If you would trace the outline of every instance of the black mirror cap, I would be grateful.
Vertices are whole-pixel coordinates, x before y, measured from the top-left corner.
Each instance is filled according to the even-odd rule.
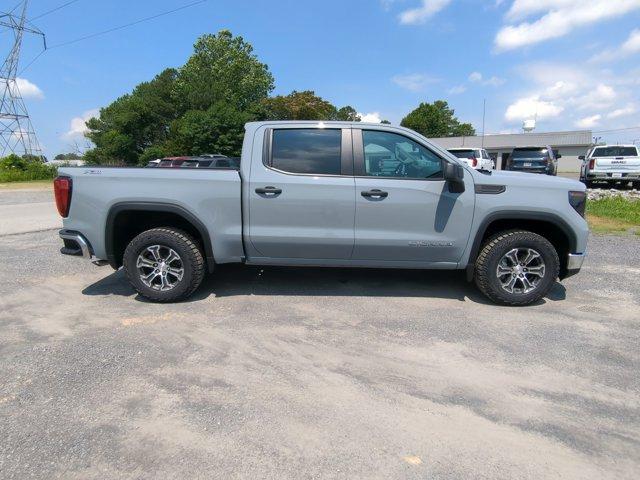
[[[446,162],[444,170],[444,179],[448,182],[449,191],[452,193],[461,193],[465,191],[464,176],[464,168],[460,165],[452,163]]]
[[[584,156],[586,155],[581,155],[577,157],[579,158],[577,159],[584,161],[586,157]]]
[[[464,171],[463,167],[454,163],[446,162],[444,170],[444,179],[448,181],[456,182],[461,181],[464,177]]]

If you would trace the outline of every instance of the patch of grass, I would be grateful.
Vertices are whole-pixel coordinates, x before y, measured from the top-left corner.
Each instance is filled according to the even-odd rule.
[[[587,213],[600,217],[618,220],[624,222],[629,223],[633,225],[640,226],[640,200],[632,200],[626,199],[620,196],[616,196],[587,202]]]
[[[597,233],[626,233],[634,229],[635,225],[617,220],[588,214],[587,217],[588,224],[591,231]],[[636,232],[640,234],[640,229]]]
[[[628,232],[635,233],[640,233],[640,201],[626,199],[622,197],[610,197],[587,202],[587,220],[592,231],[600,233],[624,233]]]

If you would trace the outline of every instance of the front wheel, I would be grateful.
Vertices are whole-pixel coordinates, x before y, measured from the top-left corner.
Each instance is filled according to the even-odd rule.
[[[494,302],[506,305],[526,305],[536,302],[546,295],[553,285],[559,274],[559,260],[557,252],[551,243],[545,238],[537,234],[526,231],[506,231],[491,237],[484,245],[476,261],[475,268],[475,281],[481,292]]]
[[[125,251],[123,261],[124,269],[131,284],[140,295],[154,302],[162,303],[179,301],[188,297],[196,290],[203,280],[205,272],[205,262],[200,249],[192,237],[184,231],[171,228],[155,228],[141,233],[130,242]]]

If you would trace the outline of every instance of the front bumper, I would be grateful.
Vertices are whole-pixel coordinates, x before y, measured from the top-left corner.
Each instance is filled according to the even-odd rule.
[[[571,253],[567,255],[567,264],[566,273],[563,278],[567,278],[576,274],[581,270],[584,260],[586,256],[586,253],[577,254]]]
[[[93,252],[89,242],[81,233],[64,229],[59,231],[59,235],[65,244],[60,250],[61,253],[65,255],[80,257],[91,261],[93,257]]]

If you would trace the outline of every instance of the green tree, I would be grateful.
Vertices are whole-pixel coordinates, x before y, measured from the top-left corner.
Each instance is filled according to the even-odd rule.
[[[448,103],[442,100],[436,100],[433,104],[423,103],[401,120],[401,126],[409,128],[427,137],[435,138],[438,137],[463,136],[471,136],[475,135],[475,130],[470,123],[462,123],[455,117],[453,109],[449,108]]]
[[[361,118],[353,107],[349,106],[345,106],[336,111],[336,120],[345,121],[352,121],[357,122],[361,121]]]
[[[227,30],[222,30],[215,35],[207,34],[200,37],[194,45],[194,53],[180,70],[174,91],[176,102],[182,106],[184,111],[191,110],[206,110],[218,102],[224,101],[240,111],[247,110],[268,96],[274,87],[274,80],[266,64],[261,63],[253,52],[253,47],[240,36],[235,37]]]
[[[256,117],[263,120],[320,120],[361,121],[354,107],[346,106],[339,109],[329,102],[321,97],[316,95],[314,91],[294,91],[288,95],[281,95],[265,99],[261,103],[256,113]]]
[[[218,153],[230,156],[239,156],[244,136],[244,124],[252,119],[252,114],[238,110],[225,102],[218,102],[205,111],[199,110],[190,110],[183,116],[172,123],[170,130],[170,137],[165,146],[165,151],[174,155],[184,154],[197,155],[208,153]]]
[[[61,153],[57,154],[54,158],[54,160],[63,160],[61,161],[68,160],[79,160],[83,158],[81,154],[72,152],[68,153]]]
[[[155,77],[152,81],[142,83],[135,88],[131,94],[124,95],[105,108],[101,109],[99,118],[92,118],[86,122],[89,129],[87,136],[97,147],[88,155],[92,162],[111,163],[122,162],[135,165],[140,154],[148,147],[166,140],[170,123],[178,117],[179,111],[172,101],[172,94],[177,74],[176,69],[167,69]]]

